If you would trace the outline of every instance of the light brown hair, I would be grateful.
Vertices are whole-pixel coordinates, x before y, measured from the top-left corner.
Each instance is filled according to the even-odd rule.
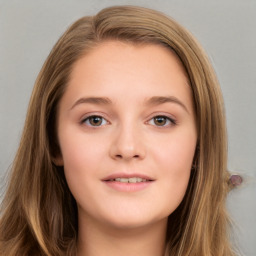
[[[55,45],[42,68],[36,81],[29,105],[26,121],[19,148],[12,167],[12,173],[6,194],[2,204],[0,226],[0,255],[6,256],[23,255],[42,255],[55,256],[76,254],[77,218],[77,210],[75,201],[67,186],[62,167],[55,166],[52,159],[60,153],[56,133],[56,119],[58,103],[62,96],[69,81],[69,77],[75,62],[89,51],[105,40],[118,40],[136,44],[160,44],[175,52],[181,61],[187,73],[193,95],[198,133],[198,142],[190,179],[186,194],[182,202],[176,210],[169,216],[165,255],[186,256],[229,256],[234,255],[229,242],[228,233],[228,217],[225,207],[225,200],[229,188],[228,184],[229,174],[226,170],[227,160],[227,146],[225,121],[222,97],[217,79],[205,53],[190,33],[170,18],[159,12],[145,8],[128,6],[106,8],[94,16],[84,17],[75,22],[62,36]]]

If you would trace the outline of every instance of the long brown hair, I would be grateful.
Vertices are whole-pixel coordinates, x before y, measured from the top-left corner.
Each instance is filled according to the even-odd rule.
[[[183,64],[190,82],[195,107],[198,135],[198,143],[194,159],[189,185],[185,196],[179,207],[169,216],[165,255],[188,256],[204,255],[209,256],[229,256],[234,255],[229,242],[228,233],[228,216],[225,209],[225,201],[228,190],[227,153],[226,131],[222,97],[217,79],[205,53],[190,33],[170,18],[159,12],[145,8],[128,6],[120,6],[107,8],[99,12],[96,16],[84,17],[75,22],[62,36],[53,48],[37,78],[30,102],[24,129],[19,148],[12,167],[12,172],[5,197],[2,204],[0,226],[0,254],[4,256],[21,255],[42,255],[55,256],[76,254],[77,219],[77,210],[75,201],[67,186],[62,167],[55,166],[53,159],[59,152],[56,130],[56,119],[58,103],[68,84],[74,63],[93,47],[105,40],[119,40],[135,44],[160,44],[175,52]]]

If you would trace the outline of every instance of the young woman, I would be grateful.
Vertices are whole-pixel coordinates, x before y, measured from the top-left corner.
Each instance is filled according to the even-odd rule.
[[[173,20],[158,12],[140,7],[123,6],[104,9],[95,16],[81,18],[70,27],[59,40],[48,57],[37,79],[31,99],[23,134],[13,166],[11,179],[2,205],[0,227],[0,255],[46,255],[50,256],[65,255],[89,256],[98,255],[126,255],[225,256],[235,255],[229,243],[228,230],[228,218],[225,207],[225,201],[229,186],[229,174],[226,170],[227,153],[225,124],[222,98],[219,86],[213,70],[203,50],[189,33]]]

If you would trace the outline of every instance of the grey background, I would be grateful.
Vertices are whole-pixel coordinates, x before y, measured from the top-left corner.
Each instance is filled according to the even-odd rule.
[[[242,174],[245,180],[244,184],[230,193],[228,200],[228,207],[231,215],[236,224],[234,231],[234,240],[242,250],[243,255],[250,256],[256,256],[256,145],[256,99],[256,0],[217,0],[213,1],[195,0],[133,0],[128,1],[116,0],[105,1],[101,0],[53,0],[49,1],[39,0],[0,0],[0,174],[2,190],[3,192],[6,178],[6,174],[15,154],[24,122],[27,107],[32,88],[37,75],[52,46],[69,25],[81,16],[94,14],[105,6],[129,4],[139,5],[160,10],[173,17],[192,32],[201,43],[208,53],[219,78],[223,92],[225,101],[229,139],[229,169],[233,172]]]

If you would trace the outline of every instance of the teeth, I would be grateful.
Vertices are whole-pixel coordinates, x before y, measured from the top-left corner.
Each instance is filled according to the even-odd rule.
[[[117,178],[113,180],[116,181],[124,183],[133,183],[142,182],[146,182],[147,180],[145,179],[134,177],[130,178]]]

